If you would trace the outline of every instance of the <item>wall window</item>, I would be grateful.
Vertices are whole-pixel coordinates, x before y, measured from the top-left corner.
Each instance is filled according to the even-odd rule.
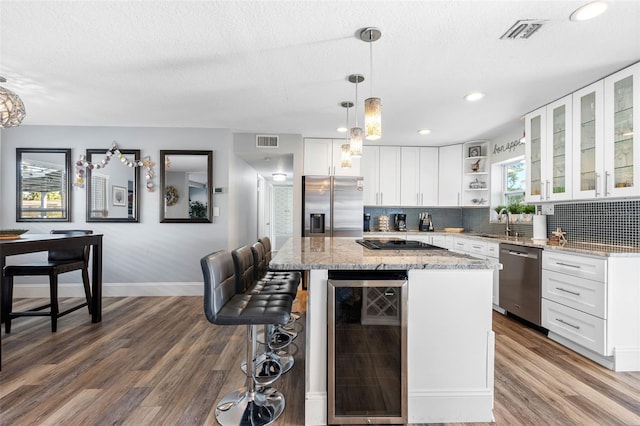
[[[502,166],[503,190],[503,204],[506,205],[524,203],[525,193],[525,180],[526,176],[525,169],[525,163],[524,159],[519,159],[512,162],[506,163]]]

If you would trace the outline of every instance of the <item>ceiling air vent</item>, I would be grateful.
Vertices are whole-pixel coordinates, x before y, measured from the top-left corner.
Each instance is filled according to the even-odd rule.
[[[499,38],[502,39],[513,40],[520,39],[527,39],[531,37],[546,21],[540,20],[519,20],[506,32]]]
[[[256,148],[279,148],[279,137],[271,135],[256,135]]]

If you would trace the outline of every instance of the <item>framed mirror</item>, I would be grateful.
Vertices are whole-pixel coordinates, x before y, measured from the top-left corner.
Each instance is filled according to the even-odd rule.
[[[162,191],[160,217],[160,223],[201,223],[212,222],[212,151],[186,150],[160,150],[160,190]]]
[[[139,176],[141,168],[127,166],[115,158],[105,167],[92,169],[88,167],[86,173],[86,222],[139,222],[140,189],[139,184]],[[104,160],[106,155],[104,149],[87,149],[86,154],[87,161],[92,164],[97,164]],[[118,151],[131,161],[140,159],[140,150],[127,150],[121,149]]]
[[[27,148],[16,148],[16,222],[39,221],[48,221],[69,222],[71,209],[71,149]]]

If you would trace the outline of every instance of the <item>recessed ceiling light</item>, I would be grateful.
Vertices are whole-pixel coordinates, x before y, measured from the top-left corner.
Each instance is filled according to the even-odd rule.
[[[570,20],[576,22],[589,20],[596,17],[605,12],[608,7],[607,2],[598,0],[599,1],[594,1],[582,6],[574,11],[570,16]]]
[[[476,101],[481,99],[485,96],[484,93],[478,92],[472,92],[474,93],[467,94],[464,98],[465,100],[470,101]]]
[[[431,130],[429,129],[422,129],[417,132],[421,135],[427,135],[431,133]]]
[[[347,132],[348,129],[345,127],[338,127],[336,130],[341,133],[343,133]]]

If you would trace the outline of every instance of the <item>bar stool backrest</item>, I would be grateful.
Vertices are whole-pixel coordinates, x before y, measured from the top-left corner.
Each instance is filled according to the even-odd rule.
[[[253,258],[255,270],[255,278],[259,279],[263,278],[266,274],[268,270],[268,265],[266,261],[264,245],[260,242],[255,242],[251,247]]]
[[[265,252],[265,256],[267,267],[271,261],[272,257],[272,248],[271,243],[269,237],[265,236],[258,239],[259,242],[263,244]]]
[[[237,294],[245,293],[249,288],[251,288],[255,281],[255,273],[253,255],[250,246],[243,246],[232,251],[233,262],[235,267],[236,289]]]
[[[214,252],[203,257],[200,261],[203,273],[204,281],[204,306],[205,314],[209,322],[217,324],[217,316],[222,308],[235,294],[234,262],[230,253],[222,250]]]
[[[83,261],[87,264],[91,247],[87,245],[82,248],[78,248],[62,250],[52,250],[48,252],[48,261]],[[52,230],[50,234],[63,234],[71,236],[92,234],[92,230]]]

